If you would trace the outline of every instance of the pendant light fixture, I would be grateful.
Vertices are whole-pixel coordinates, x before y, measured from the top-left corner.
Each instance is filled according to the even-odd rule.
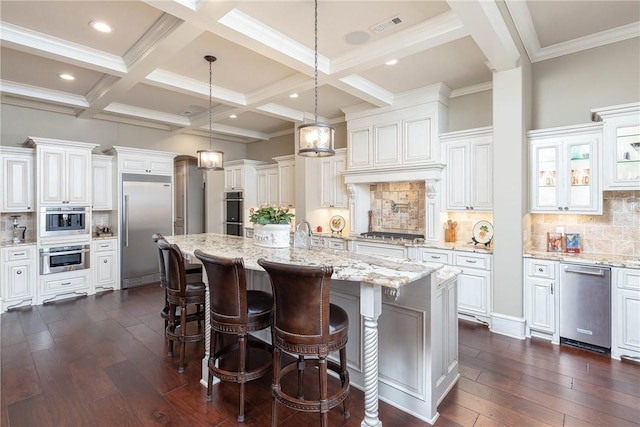
[[[219,151],[213,150],[212,114],[212,63],[216,61],[216,57],[211,55],[207,55],[203,58],[209,63],[209,150],[197,150],[197,165],[198,169],[215,171],[219,170],[223,170],[223,152]]]
[[[315,84],[314,91],[314,123],[300,125],[298,128],[299,146],[298,155],[308,157],[324,157],[333,156],[336,152],[333,150],[335,129],[330,125],[318,122],[318,1],[314,0],[314,49],[315,53],[314,62],[314,80]]]

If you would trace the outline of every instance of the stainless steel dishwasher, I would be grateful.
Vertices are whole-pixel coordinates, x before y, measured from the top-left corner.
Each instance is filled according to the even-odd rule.
[[[605,267],[580,264],[560,263],[561,270],[560,277],[559,313],[560,317],[559,331],[561,343],[578,346],[605,353],[609,352],[611,347],[611,296],[610,267]]]

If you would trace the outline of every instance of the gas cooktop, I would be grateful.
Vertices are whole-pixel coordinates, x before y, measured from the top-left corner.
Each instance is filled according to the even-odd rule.
[[[401,233],[387,232],[366,232],[361,234],[362,237],[370,239],[387,240],[400,240],[415,241],[418,239],[424,239],[424,235],[420,234]]]

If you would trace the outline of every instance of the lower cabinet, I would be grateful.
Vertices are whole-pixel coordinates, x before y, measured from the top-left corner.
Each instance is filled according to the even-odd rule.
[[[119,274],[117,250],[117,238],[103,239],[92,241],[91,264],[92,277],[96,292],[119,289],[118,272]]]
[[[0,308],[0,312],[4,312],[9,309],[35,304],[35,290],[37,277],[36,260],[36,244],[2,248],[0,252],[1,263],[0,264],[0,300],[1,304]]]
[[[400,245],[372,242],[355,240],[353,243],[353,251],[357,253],[368,254],[381,255],[395,258],[406,259],[408,256],[408,252],[407,247]]]
[[[73,297],[90,295],[95,292],[92,285],[91,272],[90,268],[89,269],[65,272],[39,276],[37,304],[41,304]]]
[[[325,236],[321,236],[311,235],[311,247],[323,247],[331,249],[342,250],[347,250],[348,248],[347,241],[343,239]]]
[[[491,321],[491,291],[492,273],[491,269],[492,255],[486,254],[463,252],[453,252],[454,266],[461,268],[463,273],[458,276],[458,311],[462,318],[470,318],[490,325]]]
[[[612,268],[612,317],[612,342],[611,357],[618,359],[627,357],[636,360],[640,360],[640,270],[636,269],[616,268]]]
[[[558,308],[557,287],[559,262],[536,259],[524,259],[524,282],[526,333],[527,337],[536,337],[548,339],[554,343],[558,344],[559,340],[557,320]]]

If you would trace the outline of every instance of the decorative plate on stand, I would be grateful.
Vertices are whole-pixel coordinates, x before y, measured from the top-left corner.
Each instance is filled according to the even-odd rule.
[[[474,245],[479,243],[484,245],[488,247],[492,239],[494,233],[494,229],[492,224],[485,220],[483,220],[476,223],[473,228],[473,235],[472,239],[474,243]]]
[[[341,233],[345,226],[345,218],[339,215],[334,215],[330,220],[330,228],[333,232],[337,233]]]

